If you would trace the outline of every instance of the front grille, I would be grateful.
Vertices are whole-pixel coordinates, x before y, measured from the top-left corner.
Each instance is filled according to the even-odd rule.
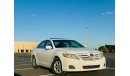
[[[101,66],[99,65],[90,65],[88,66],[83,66],[83,69],[87,69],[98,68]]]
[[[99,60],[101,57],[102,56],[98,53],[99,54],[87,53],[86,54],[84,53],[82,54],[78,54],[78,56],[82,59],[86,61],[97,60]]]

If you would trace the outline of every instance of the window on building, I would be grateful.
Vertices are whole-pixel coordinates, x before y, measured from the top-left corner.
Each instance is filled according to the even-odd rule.
[[[19,53],[19,48],[18,51]]]
[[[29,52],[28,48],[27,50],[26,48],[26,52]]]
[[[21,53],[25,52],[23,51],[25,50],[21,49]]]
[[[30,48],[30,53],[32,51]]]

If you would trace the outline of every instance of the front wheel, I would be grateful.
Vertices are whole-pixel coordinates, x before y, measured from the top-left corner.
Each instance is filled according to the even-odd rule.
[[[57,58],[56,60],[55,58],[52,64],[52,68],[51,68],[54,75],[61,75],[59,76],[63,75],[62,76],[66,73],[63,71],[62,70],[62,64],[60,60],[60,59]]]

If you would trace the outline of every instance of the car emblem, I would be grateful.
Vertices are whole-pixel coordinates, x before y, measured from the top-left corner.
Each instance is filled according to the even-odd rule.
[[[95,56],[92,54],[90,54],[90,56]]]

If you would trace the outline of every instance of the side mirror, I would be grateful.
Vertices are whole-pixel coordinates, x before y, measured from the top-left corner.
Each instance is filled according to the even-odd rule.
[[[52,46],[46,46],[45,49],[48,50],[52,49]]]

